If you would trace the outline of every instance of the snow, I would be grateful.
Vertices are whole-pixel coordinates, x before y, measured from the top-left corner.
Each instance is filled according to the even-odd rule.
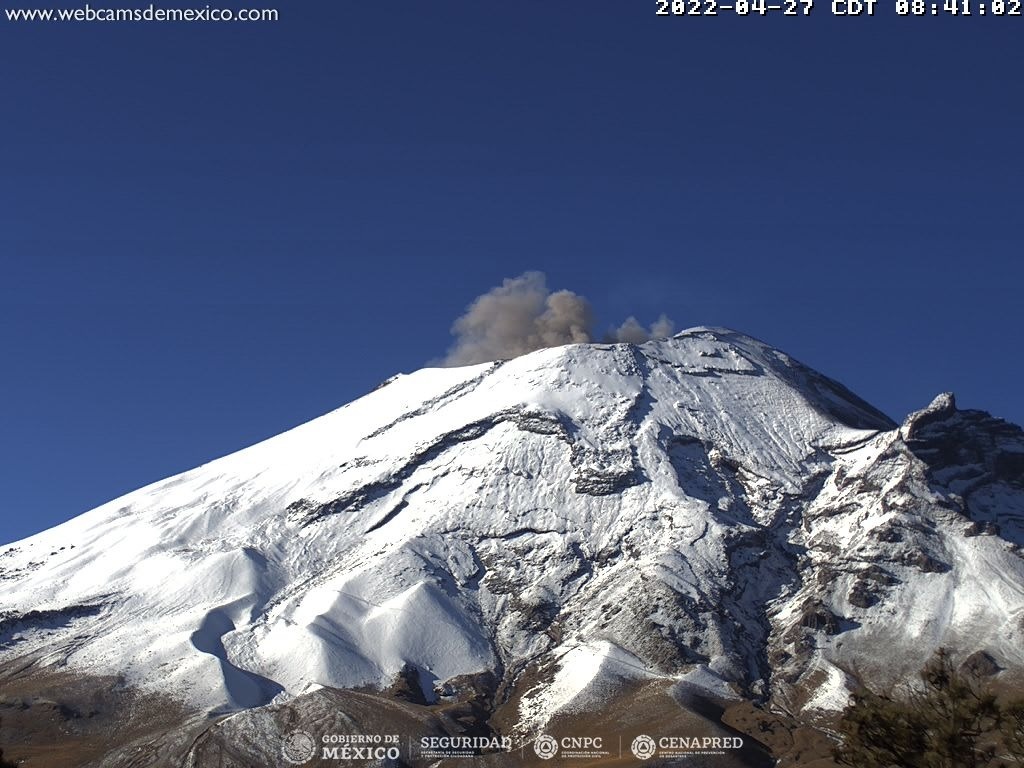
[[[805,706],[806,710],[840,711],[846,707],[850,699],[851,681],[845,673],[833,664],[823,659],[818,656],[810,668],[810,672],[824,672],[826,676],[824,681],[814,691],[812,696]]]
[[[534,732],[555,714],[568,711],[584,711],[599,704],[607,697],[608,691],[624,681],[649,679],[657,677],[636,657],[606,640],[569,648],[557,662],[558,668],[551,683],[537,686],[533,691],[528,692],[520,709],[519,730],[525,733]]]
[[[825,639],[820,666],[860,659],[879,641],[926,650],[987,621],[993,628],[975,638],[1016,660],[1023,645],[1013,623],[1024,611],[1022,562],[989,536],[938,544],[918,533],[912,543],[954,563],[949,573],[918,574],[906,565],[893,566],[901,580],[875,609],[862,609],[846,600],[855,570],[891,552],[872,533],[915,514],[914,503],[939,501],[888,419],[834,384],[761,342],[724,329],[699,328],[643,345],[574,345],[539,351],[510,361],[400,375],[353,403],[262,443],[146,487],[0,551],[0,609],[13,615],[99,605],[96,613],[70,617],[55,636],[19,628],[20,641],[0,648],[8,656],[42,649],[76,669],[124,674],[135,685],[175,695],[197,709],[220,711],[251,707],[322,686],[387,686],[406,663],[434,683],[498,667],[526,674],[531,664],[556,670],[524,705],[523,722],[541,723],[553,713],[585,702],[604,686],[646,675],[688,680],[721,693],[758,680],[757,657],[799,619],[799,606],[811,595],[856,624],[839,644]],[[846,573],[819,587],[811,571],[798,573],[793,551],[806,548],[805,568],[836,564],[838,547]],[[814,698],[815,706],[836,706],[842,695],[829,670],[829,689]]]

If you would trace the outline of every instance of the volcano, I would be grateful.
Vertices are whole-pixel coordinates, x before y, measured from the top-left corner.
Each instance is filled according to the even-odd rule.
[[[295,733],[314,738],[315,755],[284,755],[289,762],[428,765],[461,758],[429,752],[465,746],[477,762],[540,761],[538,737],[563,733],[602,764],[639,764],[634,740],[647,733],[740,740],[708,765],[825,765],[822,750],[801,758],[796,737],[835,716],[858,681],[892,682],[911,677],[940,646],[1005,687],[1019,686],[1024,665],[1024,431],[980,411],[959,410],[948,393],[898,424],[842,386],[768,345],[732,330],[702,327],[644,344],[578,344],[542,350],[511,360],[395,376],[353,403],[273,438],[125,496],[0,551],[0,747],[27,766],[278,766]],[[351,749],[356,735],[397,734],[398,752],[332,753],[330,743]],[[755,714],[789,724],[782,747],[749,726]]]

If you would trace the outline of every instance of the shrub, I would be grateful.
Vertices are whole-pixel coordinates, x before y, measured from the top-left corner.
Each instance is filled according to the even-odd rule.
[[[975,677],[957,671],[948,652],[940,649],[921,672],[919,684],[899,691],[876,693],[863,686],[855,692],[839,723],[840,745],[834,752],[839,764],[861,768],[1000,768],[1024,765],[1024,701],[1001,703],[995,693]]]

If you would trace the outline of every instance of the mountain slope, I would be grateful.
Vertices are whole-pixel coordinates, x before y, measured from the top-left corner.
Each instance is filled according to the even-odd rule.
[[[987,654],[1010,673],[1024,667],[1024,541],[1024,439],[1019,429],[941,398],[900,427],[836,383],[761,342],[725,329],[696,328],[668,340],[632,345],[575,345],[545,350],[506,362],[401,375],[351,404],[270,440],[118,499],[47,532],[0,550],[0,660],[28,656],[89,674],[122,675],[138,689],[170,695],[197,712],[227,713],[288,699],[320,688],[387,688],[403,678],[419,686],[424,702],[442,701],[485,679],[491,713],[504,707],[507,726],[524,734],[619,687],[655,680],[684,680],[723,696],[767,697],[806,713],[842,707],[852,666],[890,677],[918,667],[939,644]]]

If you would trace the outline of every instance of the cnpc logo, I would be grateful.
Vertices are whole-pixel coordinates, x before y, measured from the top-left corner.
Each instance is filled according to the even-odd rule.
[[[558,741],[553,737],[547,734],[543,734],[536,739],[533,746],[535,753],[542,759],[547,760],[556,756],[558,752]]]
[[[573,753],[599,751],[603,749],[603,742],[601,737],[582,737],[566,736],[559,739],[547,734],[543,734],[537,738],[533,745],[535,753],[542,759],[547,760],[556,757],[560,751]]]

